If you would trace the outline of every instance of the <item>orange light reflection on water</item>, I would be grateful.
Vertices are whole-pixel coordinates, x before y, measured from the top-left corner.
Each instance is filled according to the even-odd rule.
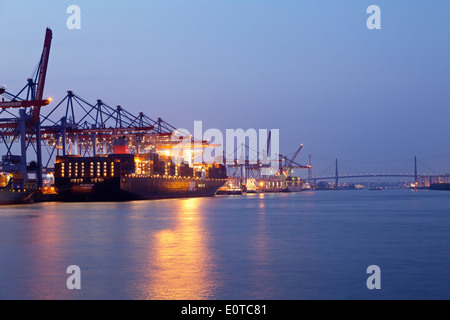
[[[145,289],[146,298],[160,300],[201,300],[213,297],[216,284],[212,273],[214,265],[212,253],[208,245],[209,233],[203,222],[203,217],[198,211],[203,200],[191,198],[177,201],[172,204],[178,206],[174,228],[163,230],[155,234],[151,240],[153,251],[150,256],[155,260],[150,263],[150,269],[147,273],[150,277]]]

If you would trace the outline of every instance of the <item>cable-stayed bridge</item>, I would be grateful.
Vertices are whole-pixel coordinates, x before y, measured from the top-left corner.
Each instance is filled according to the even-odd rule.
[[[408,178],[413,179],[415,187],[429,187],[433,183],[443,182],[450,181],[450,175],[446,174],[436,174],[432,175],[423,173],[424,174],[420,174],[418,170],[418,161],[417,157],[414,157],[414,172],[410,173],[375,173],[353,174],[339,174],[339,163],[338,159],[329,167],[325,171],[329,169],[332,165],[336,169],[333,175],[316,176],[314,177],[310,174],[304,180],[308,182],[313,185],[316,185],[318,181],[330,180],[334,181],[334,186],[339,186],[340,180],[346,179],[367,178]]]

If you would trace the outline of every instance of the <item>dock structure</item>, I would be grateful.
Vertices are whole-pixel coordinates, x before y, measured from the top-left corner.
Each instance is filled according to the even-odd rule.
[[[14,172],[21,175],[24,184],[28,182],[28,173],[31,172],[35,173],[38,188],[41,188],[43,184],[42,169],[42,155],[41,140],[40,113],[41,107],[48,105],[52,100],[49,98],[44,100],[43,96],[52,39],[52,30],[47,28],[46,31],[43,49],[38,66],[33,76],[27,80],[26,85],[16,94],[12,94],[6,91],[5,86],[0,92],[2,98],[0,104],[0,134],[1,140],[6,147],[6,154],[2,156],[0,164],[1,171]],[[27,162],[27,152],[31,147],[35,152],[35,160],[29,164]],[[16,141],[19,141],[20,147],[20,155],[15,155],[13,147]],[[25,94],[25,98],[20,96]]]
[[[222,179],[221,164],[216,163],[210,164],[204,163],[201,156],[205,148],[216,146],[207,140],[200,141],[187,133],[182,132],[161,118],[151,118],[143,112],[133,114],[120,105],[111,106],[99,98],[93,103],[69,89],[60,101],[53,101],[51,97],[43,98],[53,36],[53,30],[46,28],[44,44],[37,69],[18,93],[13,94],[5,87],[0,87],[0,140],[2,154],[0,165],[0,187],[6,203],[8,193],[19,192],[30,194],[36,191],[46,194],[54,195],[55,165],[67,157],[94,158],[124,154],[135,155],[135,174],[142,176],[148,175],[153,160],[146,159],[143,154],[155,153],[174,161],[182,148],[188,148],[187,156],[183,150],[183,163],[174,163],[171,169],[166,168],[161,174],[174,178],[185,176],[197,179]],[[311,165],[301,165],[295,161],[303,147],[301,144],[292,157],[281,154],[274,155],[278,160],[276,172],[262,173],[262,169],[270,167],[270,163],[261,161],[264,157],[257,156],[257,161],[249,161],[249,149],[245,146],[240,146],[245,156],[241,159],[226,164],[225,176],[231,176],[231,181],[250,192],[278,192],[284,190],[301,190],[303,180],[293,176],[294,169],[310,169]],[[271,132],[269,132],[267,143],[266,159],[269,153]],[[76,167],[77,160],[69,160],[76,166],[68,174],[77,172]],[[72,183],[82,180],[79,175],[75,175]],[[189,166],[191,171],[186,171],[184,166]],[[184,147],[179,147],[182,140]],[[87,167],[83,175],[87,175]]]
[[[233,153],[227,157],[235,160],[226,164],[228,177],[228,182],[220,191],[224,194],[251,193],[274,192],[296,192],[304,190],[303,179],[294,176],[294,170],[301,169],[311,169],[311,164],[303,165],[296,162],[298,156],[303,147],[302,143],[292,157],[284,154],[275,154],[270,161],[268,159],[271,135],[269,131],[267,142],[267,149],[261,151],[253,150],[247,145],[242,144],[234,149]],[[271,172],[273,160],[277,162],[276,170],[268,174],[267,170]],[[237,156],[238,152],[241,156],[239,160]],[[252,157],[253,161],[249,160]]]
[[[2,156],[0,160],[0,177],[4,185],[2,191],[9,184],[11,191],[22,191],[30,183],[34,183],[36,190],[44,190],[50,187],[47,177],[53,176],[56,157],[72,156],[77,157],[96,157],[111,154],[141,154],[154,152],[167,155],[182,141],[190,148],[195,144],[191,157],[187,160],[191,166],[196,165],[203,171],[207,170],[202,163],[195,163],[195,158],[204,148],[213,146],[207,141],[197,141],[188,134],[184,134],[160,117],[154,119],[141,112],[135,115],[119,105],[112,107],[100,99],[90,103],[70,89],[58,103],[51,98],[43,98],[53,34],[52,30],[47,28],[45,34],[44,44],[38,67],[22,89],[16,94],[9,92],[6,86],[0,87],[0,140]]]

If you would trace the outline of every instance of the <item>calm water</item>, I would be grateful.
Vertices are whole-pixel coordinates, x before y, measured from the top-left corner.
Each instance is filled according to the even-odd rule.
[[[324,191],[292,194],[268,194],[241,196],[219,196],[214,198],[169,200],[120,203],[51,203],[0,208],[0,299],[313,299],[450,299],[450,193],[425,191]],[[67,290],[68,265],[78,265],[81,269],[81,290]],[[378,265],[381,269],[381,290],[367,290],[368,265]]]

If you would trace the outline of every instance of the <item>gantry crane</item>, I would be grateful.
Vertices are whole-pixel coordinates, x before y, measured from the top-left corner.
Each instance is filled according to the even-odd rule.
[[[1,170],[7,172],[20,172],[26,184],[29,172],[35,172],[37,180],[37,187],[41,188],[43,183],[42,174],[42,160],[40,136],[40,124],[39,117],[41,107],[49,104],[51,99],[43,99],[43,95],[51,45],[52,37],[52,30],[47,28],[46,31],[43,49],[37,70],[34,78],[29,78],[25,87],[18,93],[14,95],[6,91],[4,87],[0,91],[2,98],[0,102],[0,136],[2,141],[6,146],[7,152],[2,157],[0,164]],[[36,155],[36,162],[34,166],[27,166],[27,150],[32,145]],[[16,140],[20,141],[21,156],[13,155],[13,144]],[[11,109],[19,109],[19,113],[15,115]],[[19,97],[26,91],[26,98]]]
[[[69,90],[63,99],[47,112],[41,112],[41,107],[48,105],[52,99],[43,99],[43,95],[52,39],[52,31],[47,28],[45,36],[44,45],[37,69],[27,81],[26,86],[16,94],[9,93],[5,87],[0,87],[0,141],[6,148],[0,163],[0,172],[9,173],[20,173],[26,182],[29,173],[36,172],[38,189],[43,186],[42,172],[50,169],[56,155],[64,156],[69,155],[94,157],[98,155],[114,153],[120,151],[134,153],[161,152],[165,154],[171,153],[171,149],[179,149],[181,140],[189,145],[194,150],[218,146],[206,141],[198,141],[190,135],[185,135],[161,118],[153,120],[141,112],[136,116],[127,111],[119,105],[111,107],[98,98],[97,103],[90,103]],[[27,165],[27,152],[33,149],[36,154],[36,160]],[[48,160],[43,166],[42,157],[42,146],[48,153]],[[16,142],[20,142],[20,156],[17,151]]]
[[[303,148],[303,144],[301,144],[298,150],[297,150],[292,158],[290,158],[285,155],[280,154],[280,161],[279,172],[277,172],[281,175],[290,176],[293,172],[294,169],[309,169],[312,167],[309,165],[301,165],[295,162],[295,160],[302,149]]]

